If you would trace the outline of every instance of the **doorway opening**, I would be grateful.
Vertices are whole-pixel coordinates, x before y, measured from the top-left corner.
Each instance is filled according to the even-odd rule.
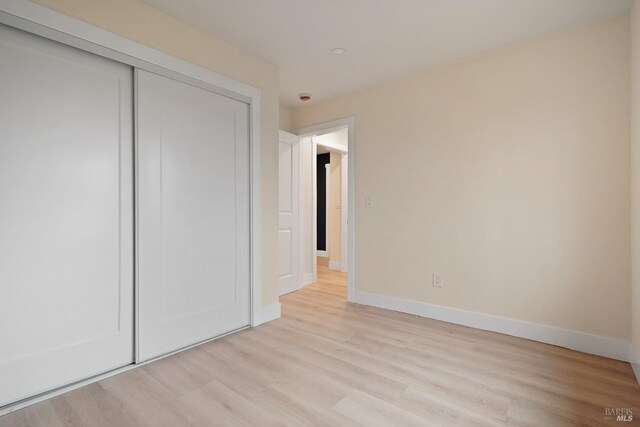
[[[354,188],[353,158],[348,152],[353,151],[355,117],[297,130],[292,134],[280,132],[280,227],[279,231],[280,249],[280,262],[279,291],[280,295],[295,291],[305,286],[327,281],[342,286],[344,294],[350,301],[354,287],[354,220],[353,192]]]
[[[333,205],[332,201],[332,197],[336,197],[335,190],[332,194],[332,181],[337,178],[331,176],[336,174],[335,169],[336,160],[326,148],[318,145],[316,159],[316,192],[315,196],[316,204],[316,248],[318,257],[329,258],[330,256],[329,246],[331,242],[331,226],[335,227],[335,218],[331,218]],[[339,203],[336,208],[340,208]]]
[[[347,156],[346,148],[348,143],[348,129],[345,128],[334,132],[311,138],[316,150],[315,196],[316,206],[316,256],[321,263],[326,264],[328,268],[335,271],[348,272],[348,262],[342,263],[342,246],[347,244],[347,216],[345,211],[345,224],[343,224],[342,206],[348,207],[346,193],[343,201],[342,194],[348,192],[347,183],[343,182],[342,171],[343,156]],[[345,168],[348,167],[345,160]]]

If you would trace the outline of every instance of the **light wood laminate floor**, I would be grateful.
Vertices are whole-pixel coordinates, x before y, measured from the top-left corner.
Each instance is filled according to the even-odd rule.
[[[640,391],[629,364],[530,341],[374,308],[346,304],[346,274],[329,271],[325,262],[320,262],[317,283],[282,297],[282,318],[254,329],[244,331],[158,361],[54,398],[0,418],[0,426],[258,426],[279,425],[302,426],[396,426],[519,425],[542,426],[597,425],[630,425],[605,419],[605,408],[633,408],[634,422],[640,419]]]

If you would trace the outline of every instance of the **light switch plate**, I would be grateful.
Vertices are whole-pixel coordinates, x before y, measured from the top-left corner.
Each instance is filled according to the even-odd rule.
[[[436,287],[442,288],[443,286],[443,277],[442,273],[434,273],[433,276],[433,286]]]
[[[374,203],[373,196],[371,195],[366,195],[365,198],[365,208],[372,208]]]

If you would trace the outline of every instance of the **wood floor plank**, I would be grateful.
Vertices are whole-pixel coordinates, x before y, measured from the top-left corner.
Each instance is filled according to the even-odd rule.
[[[181,410],[185,413],[190,424],[203,426],[214,425],[252,426],[259,425],[278,425],[279,421],[272,412],[260,407],[257,403],[242,396],[220,382],[214,380],[200,388],[180,397],[179,401]]]
[[[329,270],[327,259],[320,258],[318,268],[318,282],[282,297],[282,318],[188,350],[1,417],[0,427],[13,426],[125,426],[390,426],[535,426],[622,425],[606,418],[606,407],[632,408],[636,422],[640,417],[640,390],[629,364],[541,343],[385,310],[345,302],[347,274]]]
[[[62,419],[57,413],[54,407],[51,403],[53,399],[47,401],[41,402],[22,410],[11,413],[0,417],[0,426],[24,427],[37,426],[63,427],[65,426]]]
[[[334,406],[333,410],[348,418],[362,426],[369,427],[399,426],[420,427],[431,425],[437,425],[430,421],[410,412],[404,410],[388,402],[358,391],[352,391],[350,394]]]
[[[123,403],[105,390],[100,383],[96,383],[70,392],[62,396],[67,403],[75,413],[80,421],[79,425],[90,425],[98,427],[110,427],[116,425],[123,427],[135,427],[143,424],[144,420],[136,418],[135,414],[128,410]]]

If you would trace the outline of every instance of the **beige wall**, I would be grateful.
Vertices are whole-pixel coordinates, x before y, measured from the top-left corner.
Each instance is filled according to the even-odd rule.
[[[636,0],[631,11],[631,26],[632,48],[631,52],[632,62],[632,113],[631,117],[632,145],[632,219],[632,288],[632,343],[640,356],[640,1]]]
[[[356,290],[442,305],[622,339],[630,339],[630,98],[629,19],[623,17],[500,51],[398,81],[298,109],[293,111],[293,125],[295,129],[356,114]],[[444,288],[434,288],[431,284],[432,272],[444,273]],[[374,208],[364,209],[364,195],[374,195]]]
[[[292,129],[291,123],[292,119],[292,111],[288,108],[280,105],[279,110],[279,129],[285,131],[290,132]]]
[[[330,261],[340,262],[341,258],[341,182],[341,155],[333,152],[330,152],[330,207],[329,205],[330,218],[329,243],[330,251],[329,255]]]
[[[265,306],[277,302],[277,252],[278,150],[279,74],[276,66],[259,59],[136,0],[36,0],[36,2],[55,10],[203,67],[259,88],[262,92],[261,109],[261,134],[262,244],[262,301]]]

